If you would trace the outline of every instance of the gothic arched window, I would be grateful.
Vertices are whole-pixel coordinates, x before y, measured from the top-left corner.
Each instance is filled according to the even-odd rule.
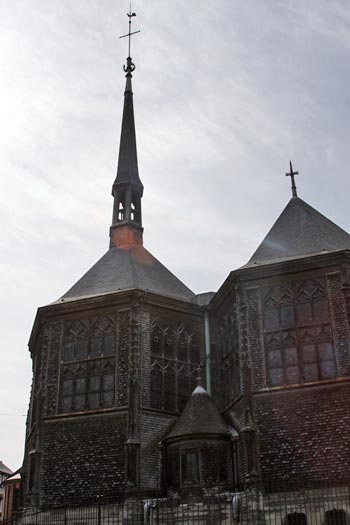
[[[329,322],[329,308],[326,293],[324,288],[318,281],[310,280],[301,285],[296,297],[296,305],[298,324],[301,325],[305,325],[317,323]]]
[[[174,411],[181,410],[188,400],[191,393],[191,388],[195,388],[195,371],[201,361],[201,336],[197,326],[193,326],[183,322],[176,326],[174,323],[161,318],[157,318],[152,321],[150,338],[151,346],[150,403],[152,408]]]
[[[106,316],[102,316],[95,321],[91,331],[90,354],[91,358],[96,358],[102,356],[112,356],[115,352],[115,340],[114,325],[113,320]]]
[[[79,320],[74,320],[69,323],[67,327],[63,344],[63,361],[71,361],[75,359],[81,360],[82,359],[86,359],[88,355],[88,332],[87,323]]]
[[[270,288],[264,301],[264,319],[266,362],[268,384],[272,387],[313,381],[332,378],[337,374],[330,321],[328,301],[325,287],[321,279],[315,280],[311,279],[300,283],[289,283],[287,287],[281,285]]]
[[[275,330],[283,328],[289,328],[294,326],[295,322],[293,300],[293,298],[291,290],[282,286],[277,286],[270,290],[264,306],[264,314],[265,330]]]

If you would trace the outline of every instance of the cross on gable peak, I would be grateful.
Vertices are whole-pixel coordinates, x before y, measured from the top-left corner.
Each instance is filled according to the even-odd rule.
[[[292,186],[291,187],[292,191],[292,195],[293,197],[297,197],[297,188],[295,182],[295,175],[297,175],[300,173],[297,171],[293,171],[293,168],[291,160],[290,162],[290,172],[285,174],[287,176],[291,177]]]

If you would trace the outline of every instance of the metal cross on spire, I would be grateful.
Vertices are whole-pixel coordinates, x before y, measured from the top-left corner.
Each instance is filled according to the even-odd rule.
[[[287,175],[285,176],[289,176],[291,177],[292,185],[291,187],[292,191],[292,195],[293,197],[297,197],[297,189],[295,183],[295,175],[299,174],[299,172],[297,171],[293,171],[292,163],[290,160],[290,172],[285,174]]]
[[[119,37],[120,38],[128,37],[128,58],[131,58],[130,52],[131,42],[131,36],[135,34],[140,32],[140,30],[132,32],[131,30],[132,18],[136,16],[136,13],[131,11],[131,3],[130,5],[130,11],[127,15],[129,19],[129,32],[126,34]]]

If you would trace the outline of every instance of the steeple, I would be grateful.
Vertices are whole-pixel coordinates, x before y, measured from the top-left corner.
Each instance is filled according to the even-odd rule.
[[[143,193],[143,186],[139,177],[138,169],[136,139],[134,116],[132,84],[132,74],[135,69],[135,66],[130,55],[130,36],[135,33],[131,33],[131,19],[136,13],[128,13],[129,21],[129,33],[125,36],[129,36],[129,55],[127,58],[127,65],[123,67],[126,74],[126,83],[124,95],[124,103],[118,164],[117,173],[112,189],[112,194],[114,198],[114,202],[112,224],[110,231],[110,246],[121,246],[130,245],[130,246],[142,244],[142,234],[143,230],[142,225],[141,200]]]

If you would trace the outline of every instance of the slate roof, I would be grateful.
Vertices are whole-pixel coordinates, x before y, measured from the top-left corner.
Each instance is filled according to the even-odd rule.
[[[13,474],[13,471],[8,468],[1,460],[0,463],[0,473],[4,474],[8,474],[9,475]]]
[[[168,434],[167,439],[194,434],[224,434],[229,435],[230,431],[228,426],[222,418],[216,405],[207,392],[203,387],[197,386],[194,390],[185,408],[172,431]]]
[[[131,76],[127,76],[126,85],[124,96],[124,104],[122,122],[120,143],[118,165],[116,178],[114,184],[115,187],[119,184],[131,183],[140,187],[141,191],[144,189],[139,177],[137,156],[136,137],[134,116],[133,99]]]
[[[108,251],[70,290],[63,295],[59,302],[78,299],[131,289],[139,289],[190,302],[195,293],[188,288],[173,274],[155,258],[141,245],[124,248],[111,247]]]
[[[346,249],[350,249],[350,235],[312,207],[304,201],[297,197],[293,197],[289,202],[249,261],[244,267],[248,267],[276,262],[307,255],[316,254]]]

